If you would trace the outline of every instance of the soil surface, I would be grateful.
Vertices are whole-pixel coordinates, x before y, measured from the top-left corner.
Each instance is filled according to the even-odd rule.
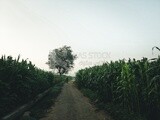
[[[97,112],[94,106],[90,104],[88,99],[85,97],[83,95],[74,85],[72,81],[69,81],[71,82],[65,84],[63,87],[61,94],[59,95],[55,104],[48,112],[45,117],[40,120],[111,120],[110,117],[106,116],[102,111]]]

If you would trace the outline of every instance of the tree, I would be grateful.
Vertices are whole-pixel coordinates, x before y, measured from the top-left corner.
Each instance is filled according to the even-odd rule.
[[[74,55],[72,49],[71,51],[71,47],[69,46],[63,46],[63,47],[56,49],[52,50],[49,54],[48,59],[47,65],[48,64],[50,69],[54,69],[57,70],[57,71],[60,75],[61,77],[61,75],[69,72],[69,69],[70,71],[72,67],[73,69],[74,61],[77,57],[77,55]]]

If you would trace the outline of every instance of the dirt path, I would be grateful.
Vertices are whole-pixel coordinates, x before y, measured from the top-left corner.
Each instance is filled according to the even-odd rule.
[[[55,104],[48,113],[45,118],[40,119],[43,120],[109,120],[111,119],[107,118],[106,117],[103,113],[99,112],[95,112],[95,108],[89,103],[88,99],[84,97],[80,91],[76,88],[72,82],[67,83],[69,84],[65,84],[62,90],[62,92],[59,96],[56,103]]]

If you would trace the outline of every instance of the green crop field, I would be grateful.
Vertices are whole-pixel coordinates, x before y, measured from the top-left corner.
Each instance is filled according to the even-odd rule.
[[[149,120],[159,120],[160,118],[160,57],[156,58],[158,59],[151,60],[144,58],[140,60],[130,59],[128,61],[124,60],[114,61],[116,62],[104,63],[103,65],[86,68],[78,71],[76,75],[76,83],[79,89],[88,91],[88,93],[92,98],[95,101],[99,103],[103,104],[103,106],[108,105],[108,108],[105,108],[109,111],[113,111],[109,109],[114,109],[112,115],[114,116],[118,115],[117,120],[125,120],[129,119],[127,120],[137,119],[132,117],[128,118],[123,118],[126,117],[128,113],[131,114],[136,114],[137,116],[141,116],[141,118]],[[124,113],[121,112],[122,108],[124,111]],[[119,107],[121,111],[118,111]],[[117,107],[117,111],[115,108]],[[90,95],[93,94],[95,95]]]
[[[58,81],[54,79],[54,77],[53,73],[44,71],[35,67],[32,63],[22,59],[21,61],[19,60],[20,58],[14,59],[10,56],[7,57],[3,56],[0,59],[0,117],[1,117],[9,113],[14,110],[21,105],[22,105],[28,102],[34,98],[34,97],[40,93],[41,93],[49,88],[54,85],[58,83]]]

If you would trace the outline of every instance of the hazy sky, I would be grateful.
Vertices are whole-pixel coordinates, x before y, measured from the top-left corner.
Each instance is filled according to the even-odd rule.
[[[152,55],[151,47],[156,46],[160,46],[160,0],[0,0],[0,55],[4,54],[9,55],[16,57],[20,54],[22,58],[26,59],[27,57],[30,60],[40,68],[48,70],[48,66],[45,64],[48,58],[48,54],[50,50],[66,45],[71,46],[73,50],[79,57],[76,62],[75,66],[75,70],[91,65],[98,64],[103,61],[107,61],[120,59],[124,58],[128,59],[130,57],[139,59],[143,57],[148,57],[150,58],[158,56],[158,52],[155,51],[154,55]]]

